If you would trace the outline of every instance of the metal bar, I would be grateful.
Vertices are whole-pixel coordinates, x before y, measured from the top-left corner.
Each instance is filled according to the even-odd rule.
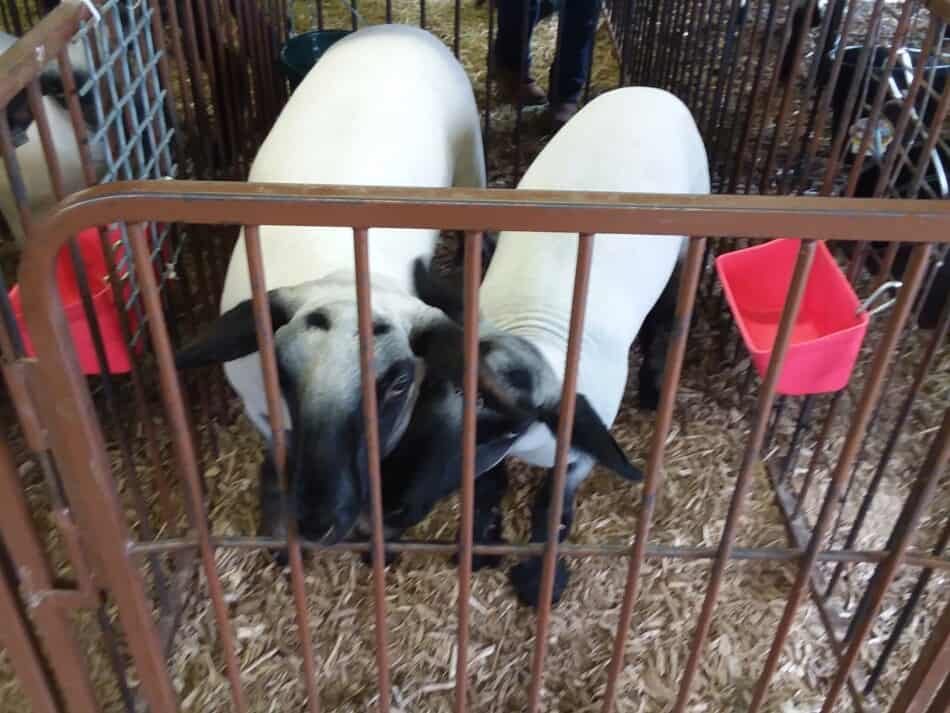
[[[58,692],[52,687],[52,682],[44,664],[44,657],[17,595],[12,563],[8,562],[5,550],[0,547],[0,618],[5,624],[0,630],[0,643],[7,654],[18,682],[34,713],[61,713]]]
[[[759,184],[761,192],[765,193],[776,169],[777,154],[781,135],[787,123],[788,113],[791,109],[796,92],[797,83],[790,78],[785,84],[778,116],[775,120],[774,129],[766,159],[766,164]],[[811,26],[813,15],[818,0],[808,0],[805,10],[802,29],[795,44],[793,66],[797,67],[801,62],[808,33],[803,29]],[[795,24],[792,17],[787,17],[782,41],[779,52],[780,61],[784,61],[784,57],[791,37],[791,32]],[[770,106],[775,91],[778,85],[780,72],[776,70],[773,75],[766,106]],[[815,58],[820,61],[821,57]]]
[[[904,680],[902,687],[889,710],[889,713],[923,713],[924,708],[935,694],[938,687],[950,668],[950,604],[948,604],[935,624],[931,635],[921,652],[913,667]],[[942,702],[946,711],[946,697]],[[936,713],[942,713],[938,705]]]
[[[453,51],[456,58],[459,58],[460,46],[461,14],[461,0],[455,0],[454,9],[453,47]],[[387,5],[387,12],[389,12],[389,8]],[[391,2],[391,0],[387,0],[387,2]]]
[[[128,432],[119,416],[117,401],[102,334],[99,316],[94,307],[86,269],[75,240],[71,240],[68,246],[86,320],[88,325],[101,375],[110,420],[118,433],[122,461],[143,538],[152,539],[154,535],[149,519],[149,511],[136,470]],[[58,200],[62,200],[66,194],[59,158],[53,140],[37,80],[27,86],[28,99],[35,119],[54,196]],[[67,52],[62,50],[60,60],[65,57],[64,88],[73,105],[71,115],[74,128],[80,126],[76,144],[85,138],[85,124],[80,120],[77,124],[78,101],[75,95],[75,84]],[[170,607],[170,591],[159,562],[153,559],[150,563],[160,606],[164,612]],[[111,253],[106,252],[106,265],[110,266],[114,296],[121,293]],[[88,160],[88,146],[82,141],[85,153],[80,155],[86,171],[87,181],[91,170]],[[129,359],[134,366],[135,360]]]
[[[897,415],[896,421],[883,450],[875,472],[866,490],[845,541],[845,548],[852,548],[856,542],[879,487],[912,409],[916,398],[925,381],[934,362],[939,348],[944,343],[950,323],[950,300],[943,309],[941,317],[928,346],[917,368],[914,379]],[[842,572],[838,566],[832,575],[829,591]]]
[[[777,667],[782,648],[792,626],[796,612],[803,598],[816,561],[815,556],[830,524],[837,497],[856,456],[873,408],[879,394],[882,380],[892,357],[892,353],[908,315],[930,251],[930,244],[916,247],[886,332],[876,352],[870,373],[850,429],[827,490],[818,519],[814,527],[780,623],[762,673],[755,687],[749,713],[756,713],[763,703],[772,677]]]
[[[884,671],[888,660],[911,620],[917,605],[924,593],[934,573],[933,568],[924,568],[920,575],[916,584],[895,623],[892,631],[868,677],[864,691],[865,695],[870,695]],[[941,556],[950,542],[950,520],[949,518],[933,550],[935,556]]]
[[[830,194],[833,189],[833,182],[840,175],[843,162],[843,151],[849,136],[849,120],[858,105],[859,97],[863,98],[866,87],[861,92],[858,88],[865,84],[873,69],[873,65],[869,67],[868,62],[872,55],[873,41],[877,34],[883,0],[876,0],[869,23],[868,36],[869,41],[863,45],[855,64],[855,72],[840,114],[836,118],[840,120],[832,127],[834,136],[830,152],[830,157],[821,188],[823,194]],[[835,59],[837,64],[844,58],[844,52],[838,52]],[[889,58],[896,55],[896,45],[891,48]],[[909,10],[909,6],[913,3],[905,3],[905,15]]]
[[[772,46],[776,20],[778,2],[771,2],[765,20],[764,39],[756,66],[750,96],[759,97],[762,90],[762,85],[766,75],[765,70],[768,65],[767,59]],[[738,143],[739,151],[730,174],[728,189],[729,193],[738,191],[743,170],[743,164],[748,153],[757,112],[749,110],[746,114]],[[748,170],[745,175],[744,192],[748,194],[754,181],[755,169],[758,157],[758,144],[749,159]],[[759,8],[756,14],[756,22],[755,29],[758,29],[759,14],[765,1],[759,3]]]
[[[950,675],[945,680],[943,685],[940,690],[934,697],[929,708],[927,709],[927,713],[946,713],[950,707]]]
[[[483,133],[484,153],[486,160],[490,153],[491,131],[491,111],[492,81],[494,73],[493,53],[494,49],[494,8],[495,0],[488,0],[488,32],[485,83],[484,117],[483,121],[484,127]]]
[[[760,391],[756,420],[747,442],[726,521],[706,592],[701,614],[694,633],[689,656],[677,697],[673,713],[683,713],[688,703],[691,685],[698,669],[701,653],[710,629],[713,614],[718,598],[722,578],[733,544],[744,500],[750,484],[753,467],[758,458],[775,395],[775,389],[783,367],[793,328],[805,293],[805,289],[817,246],[815,242],[807,241],[802,243],[786,298],[780,323],[768,369]]]
[[[617,683],[624,664],[625,646],[638,593],[638,586],[658,494],[664,479],[663,469],[666,440],[672,421],[678,387],[706,242],[704,238],[690,238],[688,250],[678,295],[676,316],[672,331],[673,337],[669,348],[656,423],[637,523],[636,537],[630,554],[627,577],[614,643],[602,713],[611,713],[615,702]]]
[[[319,225],[344,228],[361,218],[379,227],[481,231],[485,225],[505,225],[508,230],[578,232],[589,228],[601,233],[664,235],[705,234],[752,238],[772,238],[780,225],[782,233],[812,239],[886,241],[899,233],[905,242],[921,243],[948,242],[950,207],[946,201],[853,199],[845,202],[832,198],[710,195],[699,196],[520,190],[516,201],[509,190],[423,188],[419,189],[170,180],[143,182],[116,182],[70,195],[44,223],[35,251],[45,253],[59,246],[59,239],[51,236],[74,233],[91,224],[106,224],[112,220],[180,222],[203,224],[255,224],[266,209],[271,225]]]
[[[844,57],[844,52],[836,52],[827,78],[818,101],[816,115],[812,135],[801,171],[803,178],[799,183],[799,189],[803,190],[805,186],[804,177],[810,175],[811,165],[817,154],[820,145],[825,136],[825,126],[831,107],[833,91],[838,81]],[[845,15],[840,28],[840,32],[836,33],[839,43],[843,45],[850,32],[860,4],[856,2],[847,2]],[[831,185],[827,177],[840,174],[840,159],[830,160],[826,169],[824,185],[820,190],[823,195],[831,195]],[[815,61],[824,62],[824,57],[817,57]],[[837,5],[831,13],[838,12]],[[831,156],[838,156],[837,152],[832,152]],[[836,141],[838,136],[833,136],[831,140]],[[843,4],[846,0],[837,0]],[[835,132],[838,127],[832,127]]]
[[[521,89],[522,83],[527,80],[531,32],[532,28],[529,23],[529,8],[530,0],[522,0],[523,7],[521,31],[521,41],[519,47],[521,62],[518,70],[519,74],[515,94],[515,124],[513,133],[514,153],[514,167],[512,177],[512,188],[516,186],[521,174],[522,150],[523,96]],[[561,31],[562,22],[560,21],[563,10],[559,10],[559,16],[558,31]],[[421,0],[424,6],[425,0]]]
[[[708,547],[683,547],[646,545],[645,557],[649,559],[677,559],[690,561],[713,559],[717,556],[718,548]],[[733,548],[729,560],[746,561],[791,561],[800,559],[806,551],[802,548]],[[457,553],[457,542],[399,540],[385,543],[385,552],[442,555]],[[284,538],[230,536],[226,537],[212,537],[211,543],[214,548],[276,550],[285,548],[287,544]],[[631,550],[630,545],[581,545],[565,543],[559,546],[559,555],[571,557],[629,557]],[[544,554],[545,543],[507,544],[474,544],[472,549],[473,554],[513,556],[525,558]],[[192,538],[169,538],[162,541],[130,543],[127,549],[131,555],[140,556],[155,552],[173,552],[199,548],[199,542]],[[818,560],[824,562],[878,563],[886,559],[887,551],[873,550],[823,550],[818,553]],[[303,539],[300,546],[303,550],[322,553],[353,552],[370,552],[372,544],[364,542],[345,542],[329,545]],[[950,559],[916,551],[908,554],[905,560],[907,566],[926,567],[942,571],[950,571]]]
[[[378,708],[380,713],[388,713],[391,701],[390,674],[387,641],[385,590],[385,556],[382,505],[382,494],[380,464],[381,456],[378,428],[378,414],[375,383],[376,379],[373,361],[374,349],[368,240],[368,230],[364,228],[354,228],[354,249],[360,352],[360,363],[363,411],[370,485],[372,524],[372,559],[376,652],[379,697]]]
[[[858,609],[848,639],[848,647],[835,675],[822,707],[821,713],[831,713],[866,637],[870,633],[885,596],[902,563],[903,556],[909,547],[921,518],[931,504],[938,480],[950,459],[950,408],[945,413],[942,427],[935,439],[915,485],[889,539],[889,556],[876,570],[867,588],[864,599]],[[950,671],[949,665],[945,673]]]
[[[840,622],[845,619],[843,612],[833,603],[823,598],[822,594],[825,584],[820,570],[814,570],[809,585],[809,591],[814,605],[818,613],[833,655],[840,663],[844,652],[844,646],[841,640]],[[810,534],[810,528],[803,518],[793,516],[794,498],[790,490],[780,480],[777,467],[773,461],[766,466],[775,495],[776,503],[785,523],[790,542],[803,552],[807,546]],[[857,665],[848,680],[848,686],[851,693],[854,713],[869,713],[862,695],[862,678]]]
[[[45,654],[62,687],[70,693],[64,702],[71,713],[97,713],[99,709],[86,664],[86,657],[77,642],[72,625],[66,612],[48,599],[38,596],[40,592],[50,592],[54,587],[53,576],[42,542],[37,534],[28,504],[6,439],[0,439],[0,504],[0,531],[4,546],[16,564],[23,593],[31,604],[31,615],[40,636],[45,643]],[[14,619],[3,616],[4,626],[14,626]]]
[[[870,112],[867,118],[867,127],[876,127],[888,92],[888,81],[896,64],[898,51],[903,43],[910,25],[910,12],[915,3],[905,1],[885,64],[881,71],[881,76]],[[867,130],[862,133],[862,139],[854,163],[851,168],[845,195],[853,195],[869,148],[875,131]],[[900,126],[895,128],[895,139],[888,150],[896,152],[902,141],[904,127],[901,120],[906,124],[923,71],[925,62],[921,62],[917,69],[908,98],[904,105],[898,122]],[[875,59],[872,54],[871,64],[867,67],[868,81],[873,74]],[[886,180],[883,170],[878,181],[881,190]],[[935,28],[932,23],[930,34],[931,44]],[[851,115],[845,113],[845,118]]]
[[[815,398],[812,394],[804,398],[802,402],[802,407],[799,414],[789,447],[788,454],[785,460],[783,468],[782,479],[784,481],[794,472],[800,453],[801,438],[810,421],[811,414],[815,403]]]
[[[268,418],[273,440],[273,456],[284,505],[281,510],[285,513],[291,512],[286,506],[289,488],[286,470],[286,433],[283,421],[283,400],[280,391],[272,321],[267,297],[265,268],[263,262],[259,230],[258,226],[245,226],[244,234],[257,340],[267,403]],[[308,702],[308,708],[311,713],[319,713],[319,694],[316,687],[316,674],[306,598],[305,581],[296,518],[289,515],[286,523],[291,579]]]
[[[564,377],[561,395],[553,474],[549,476],[553,478],[547,525],[548,538],[543,557],[543,566],[538,601],[538,610],[528,708],[529,713],[535,713],[539,710],[543,672],[548,640],[548,633],[558,546],[571,436],[574,422],[579,361],[580,357],[593,248],[594,234],[582,234],[578,236],[577,255]]]
[[[474,517],[475,462],[478,386],[479,333],[478,320],[478,292],[482,268],[481,254],[483,237],[482,233],[469,233],[465,237],[464,276],[464,335],[465,369],[463,377],[463,421],[461,514],[458,561],[459,572],[458,579],[458,630],[455,701],[457,713],[464,713],[467,706],[469,615]]]
[[[232,705],[238,713],[246,713],[247,707],[240,679],[240,663],[237,656],[222,585],[214,558],[214,551],[210,544],[210,530],[204,506],[195,450],[179,380],[175,369],[173,352],[166,328],[147,238],[141,224],[129,224],[129,235],[136,271],[138,275],[160,378],[169,426],[174,436],[173,441],[180,472],[183,476],[193,514],[193,523],[197,533],[208,588],[212,601],[231,688]]]

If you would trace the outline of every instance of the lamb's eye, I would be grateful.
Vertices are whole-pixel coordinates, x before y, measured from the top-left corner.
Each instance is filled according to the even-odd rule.
[[[407,391],[411,384],[411,380],[407,375],[402,375],[396,378],[389,387],[387,392],[387,396],[390,397],[400,396]]]

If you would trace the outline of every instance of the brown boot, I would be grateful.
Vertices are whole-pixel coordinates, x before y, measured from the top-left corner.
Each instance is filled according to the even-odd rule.
[[[507,70],[499,69],[496,78],[500,96],[506,101],[516,105],[520,94],[521,106],[539,106],[547,103],[547,98],[544,92],[531,76],[523,80],[519,80],[517,72],[511,72]]]

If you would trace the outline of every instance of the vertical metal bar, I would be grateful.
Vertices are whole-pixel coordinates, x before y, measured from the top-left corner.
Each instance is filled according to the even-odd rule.
[[[10,191],[14,197],[21,226],[24,237],[29,236],[32,232],[33,221],[32,212],[29,207],[28,196],[13,144],[6,111],[1,111],[0,116],[0,153],[2,153],[4,165],[10,186]]]
[[[378,417],[373,358],[374,353],[369,256],[368,249],[368,230],[364,228],[354,228],[354,249],[357,298],[363,411],[371,494],[371,502],[373,529],[372,534],[372,553],[376,650],[379,696],[378,708],[380,713],[388,713],[391,700],[389,661],[387,645],[386,607],[385,598],[385,563],[380,462],[381,456],[378,428]]]
[[[521,41],[519,46],[520,60],[516,88],[515,113],[515,122],[513,138],[515,155],[512,182],[512,187],[516,186],[520,178],[521,172],[522,149],[523,97],[521,89],[522,83],[527,79],[531,32],[533,28],[529,26],[529,0],[522,0],[523,10],[522,14]],[[562,24],[560,21],[563,9],[559,13],[559,33]]]
[[[775,391],[782,369],[794,326],[804,295],[816,249],[815,241],[803,241],[799,253],[785,302],[779,327],[766,375],[760,390],[756,420],[748,440],[715,560],[713,566],[700,617],[693,636],[689,656],[672,713],[683,713],[688,703],[691,686],[698,668],[701,654],[711,625],[712,616],[717,602],[722,579],[732,548],[745,497],[749,487],[754,464],[758,459],[768,420],[775,397]]]
[[[40,591],[47,591],[53,588],[53,573],[49,565],[42,542],[37,534],[27,501],[6,439],[0,439],[0,530],[3,544],[17,565],[21,585],[27,598]],[[68,686],[68,697],[64,702],[72,713],[97,713],[99,708],[85,661],[86,657],[76,641],[71,623],[65,612],[47,598],[31,608],[31,615],[40,636],[45,643],[45,654],[62,686]],[[3,617],[4,627],[13,625],[13,620]]]
[[[815,403],[815,396],[809,395],[802,400],[802,406],[789,447],[787,456],[784,463],[781,477],[783,481],[789,477],[794,471],[800,454],[801,437],[810,421],[810,417]]]
[[[898,300],[884,336],[876,352],[870,373],[847,437],[827,490],[818,519],[813,529],[809,543],[800,563],[797,575],[763,671],[755,687],[749,713],[756,713],[764,702],[770,681],[777,667],[783,645],[789,633],[799,606],[804,596],[823,540],[832,518],[834,507],[845,478],[850,471],[866,429],[872,410],[880,392],[884,374],[891,360],[893,351],[908,315],[916,292],[923,275],[925,264],[931,248],[930,244],[920,244],[915,249]]]
[[[5,623],[0,629],[0,643],[9,656],[16,679],[35,713],[62,713],[57,693],[51,685],[51,680],[44,664],[44,659],[39,644],[31,629],[22,605],[16,591],[16,584],[13,574],[13,564],[7,561],[6,551],[0,545],[0,619]]]
[[[458,615],[458,637],[456,674],[455,705],[457,713],[465,713],[467,702],[470,584],[472,569],[472,556],[474,513],[476,427],[476,408],[478,396],[478,362],[479,356],[478,295],[482,266],[481,252],[483,237],[481,233],[466,233],[465,238],[464,275],[464,338],[465,370],[463,377],[463,420],[461,518],[460,529]]]
[[[936,694],[927,710],[927,713],[946,713],[950,707],[950,676],[947,676],[941,688]]]
[[[618,88],[624,86],[627,71],[628,59],[628,54],[626,50],[631,23],[634,0],[623,0],[623,7],[619,31],[620,43],[620,64],[618,74]]]
[[[856,542],[902,432],[918,394],[935,360],[938,350],[945,340],[950,322],[950,300],[945,305],[939,322],[921,361],[918,365],[914,380],[904,399],[894,425],[883,450],[874,474],[868,485],[843,547],[850,550]],[[842,563],[837,563],[830,579],[828,591],[829,595],[842,572]]]
[[[834,706],[845,684],[865,639],[870,632],[883,600],[901,565],[921,518],[931,504],[938,480],[950,459],[950,408],[945,413],[943,424],[935,439],[912,492],[888,542],[888,555],[886,560],[878,565],[866,591],[866,600],[861,603],[849,636],[849,644],[841,660],[820,713],[830,713]]]
[[[728,192],[732,193],[737,191],[742,180],[743,166],[749,151],[753,128],[757,114],[750,106],[746,112],[739,137],[737,154],[729,177]],[[764,38],[758,60],[755,64],[755,71],[752,88],[749,96],[756,97],[760,96],[761,89],[765,76],[765,71],[774,33],[776,18],[776,8],[779,2],[771,2],[765,19]],[[758,158],[758,147],[748,159],[749,164],[744,183],[745,192],[748,193],[754,180],[755,168]],[[757,8],[754,30],[758,29],[759,16],[766,0],[762,0]],[[748,63],[747,72],[752,63]]]
[[[784,414],[785,408],[788,400],[787,396],[782,395],[776,399],[776,402],[770,425],[768,427],[763,447],[766,451],[770,449],[779,424]]]
[[[484,121],[484,152],[486,159],[490,154],[491,132],[491,103],[493,76],[495,70],[493,61],[494,41],[494,10],[495,0],[488,0],[487,4],[488,8],[488,43],[486,63]]]
[[[881,70],[881,76],[870,112],[867,117],[867,127],[876,127],[888,92],[888,80],[892,75],[897,59],[898,50],[904,41],[910,25],[910,12],[914,3],[906,2],[903,7],[885,65]],[[903,132],[922,77],[925,61],[921,61],[918,66],[895,130],[894,140],[889,148],[889,152],[894,151],[893,155],[885,158],[890,159],[891,165],[896,154],[904,139]],[[863,132],[860,145],[850,172],[845,195],[850,196],[854,193],[874,132],[868,130]],[[875,190],[882,190],[888,178],[882,170]],[[866,69],[869,81],[875,70],[875,59],[874,55]],[[936,29],[932,22],[927,43],[932,44]]]
[[[579,234],[572,306],[569,329],[564,380],[561,395],[561,405],[556,442],[556,450],[550,502],[547,534],[548,538],[544,553],[543,566],[538,603],[538,610],[528,709],[528,713],[537,713],[539,707],[547,644],[557,554],[571,436],[574,422],[579,359],[580,359],[594,239],[594,234]]]
[[[688,250],[678,295],[676,316],[672,331],[673,337],[669,349],[656,425],[651,447],[634,544],[630,554],[626,584],[617,626],[602,713],[611,713],[616,699],[617,682],[624,665],[625,646],[637,597],[639,583],[658,493],[663,483],[663,471],[665,444],[672,421],[676,395],[685,354],[689,328],[698,285],[706,242],[704,238],[690,238]]]
[[[286,468],[286,433],[283,421],[283,401],[280,390],[271,316],[267,298],[265,273],[258,226],[245,226],[244,235],[258,347],[266,396],[269,423],[273,440],[273,456],[284,506],[282,510],[285,514],[291,511],[285,506],[289,490]],[[319,713],[319,696],[316,686],[316,675],[306,597],[304,573],[296,517],[289,516],[286,523],[289,558],[297,627],[304,667],[305,684],[308,698],[308,708],[311,713]]]
[[[944,609],[933,629],[932,633],[911,670],[904,680],[903,684],[888,713],[923,713],[924,708],[933,697],[938,687],[950,668],[950,603]],[[946,711],[946,697],[942,702]],[[938,706],[937,713],[943,713]]]
[[[784,87],[778,117],[775,121],[773,134],[767,154],[765,167],[760,182],[760,193],[766,193],[775,169],[778,149],[790,109],[796,93],[797,84],[790,75]],[[793,70],[798,67],[802,60],[806,39],[808,35],[806,28],[811,26],[813,15],[818,0],[808,0],[805,10],[802,29],[797,39],[793,55]],[[789,16],[786,20],[783,37],[779,52],[780,62],[784,60],[794,25],[793,17]],[[773,75],[772,81],[770,86],[766,106],[771,106],[771,102],[778,85],[780,72],[776,70]]]
[[[206,513],[204,507],[196,454],[179,380],[175,369],[173,351],[169,340],[155,276],[152,266],[148,241],[141,224],[129,225],[129,236],[146,312],[170,429],[176,435],[173,439],[180,472],[184,479],[190,505],[193,509],[192,519],[196,530],[206,579],[214,610],[231,689],[232,704],[238,713],[246,713],[247,707],[240,679],[240,664],[237,656],[222,585],[215,560]]]
[[[202,65],[198,50],[198,44],[195,23],[195,15],[191,2],[184,3],[185,16],[182,21],[189,68],[189,75],[192,79],[190,86],[194,97],[198,132],[194,139],[194,147],[199,147],[205,161],[205,178],[211,178],[216,172],[213,146],[222,141],[218,122],[211,122],[205,100],[205,95],[200,81],[194,81],[202,76]],[[166,4],[170,9],[170,14],[174,17],[176,2]],[[187,104],[187,97],[183,101]]]
[[[864,689],[864,695],[870,695],[884,671],[888,660],[913,616],[914,612],[930,581],[935,571],[931,568],[925,568],[921,573],[915,586],[908,598],[894,626],[892,631],[867,679]],[[950,520],[949,518],[932,551],[935,558],[943,555],[950,541]]]
[[[127,478],[139,518],[142,537],[152,540],[154,533],[149,522],[148,507],[142,492],[130,445],[131,433],[124,426],[116,410],[108,364],[99,324],[89,293],[88,281],[75,242],[71,240],[70,248],[73,252],[73,265],[101,371],[111,419],[118,433]],[[88,132],[79,104],[73,71],[67,50],[63,49],[57,54],[72,125],[83,171],[84,182],[87,187],[95,185],[97,178],[88,143]],[[130,375],[136,407],[145,427],[147,448],[153,465],[159,474],[164,470],[161,460],[152,422],[145,415],[148,411],[140,365],[131,350],[132,334],[127,310],[119,308],[118,313],[126,356],[131,366]],[[116,260],[106,232],[100,228],[100,241],[115,305],[122,305],[126,302],[121,279],[116,268]],[[150,558],[149,562],[156,580],[156,587],[163,612],[169,605],[169,596],[177,597],[173,586],[170,593],[158,559]],[[177,531],[164,478],[158,478],[157,487],[163,512],[167,519],[170,532]],[[48,163],[51,172],[55,171],[55,195],[59,201],[66,196],[58,172],[58,161]],[[55,157],[55,151],[50,140],[48,152]],[[33,99],[38,107],[41,103],[39,97]],[[48,148],[44,140],[44,152]]]
[[[454,9],[454,20],[453,43],[453,51],[456,58],[459,58],[460,46],[461,12],[461,0],[455,0]]]

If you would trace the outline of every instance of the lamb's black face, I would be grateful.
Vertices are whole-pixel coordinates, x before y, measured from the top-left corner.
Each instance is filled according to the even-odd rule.
[[[334,542],[346,537],[369,500],[369,469],[359,353],[358,312],[352,301],[304,306],[277,332],[275,340],[284,397],[290,410],[293,423],[289,467],[292,502],[302,536]],[[377,312],[374,321],[374,350],[375,386],[381,455],[388,455],[407,428],[421,378],[421,364],[412,354],[407,332],[385,314]]]
[[[384,463],[384,522],[388,528],[402,531],[420,522],[440,500],[459,490],[462,475],[463,395],[460,366],[454,373],[428,371],[422,385],[409,426],[400,442]],[[531,345],[516,337],[498,335],[483,339],[480,345],[481,363],[488,366],[492,383],[487,392],[483,389],[477,406],[475,474],[480,475],[498,463],[536,420],[538,385],[544,381],[540,357]],[[461,345],[444,343],[440,348],[458,350]],[[430,350],[422,355],[428,360],[434,359]],[[501,392],[506,403],[500,403],[496,397]],[[534,363],[519,363],[522,358],[531,359]]]
[[[369,465],[363,404],[357,310],[352,282],[327,281],[271,291],[269,296],[281,390],[290,415],[290,439],[287,466],[292,512],[304,537],[334,542],[346,537],[369,502]],[[430,321],[447,318],[410,296],[381,288],[373,292],[373,355],[380,449],[382,458],[392,451],[407,428],[422,379],[423,363],[413,352],[411,335]],[[250,303],[244,302],[220,316],[204,339],[179,353],[177,360],[180,369],[233,360],[256,352],[256,336]],[[267,413],[258,395],[260,366],[251,362],[229,366],[229,376],[250,410],[263,410],[249,415],[266,433]]]

